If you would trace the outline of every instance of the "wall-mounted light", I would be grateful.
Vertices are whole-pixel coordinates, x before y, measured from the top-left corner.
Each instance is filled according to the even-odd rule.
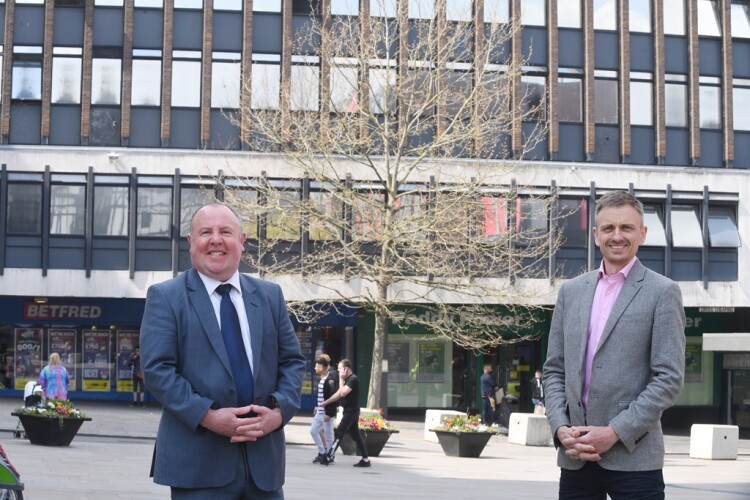
[[[48,299],[44,297],[38,297],[34,298],[34,303],[39,304],[46,304],[48,301]]]

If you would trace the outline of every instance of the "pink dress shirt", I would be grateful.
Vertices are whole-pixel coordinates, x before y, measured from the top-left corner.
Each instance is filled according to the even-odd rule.
[[[624,284],[625,279],[638,258],[634,257],[622,270],[609,277],[605,272],[604,261],[600,264],[598,281],[591,309],[587,339],[587,345],[584,363],[584,376],[582,392],[582,402],[585,411],[587,409],[593,360],[606,323],[615,302]]]

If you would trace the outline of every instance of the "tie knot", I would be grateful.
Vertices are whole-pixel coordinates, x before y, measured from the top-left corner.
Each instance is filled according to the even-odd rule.
[[[225,283],[227,284],[222,284],[217,287],[216,290],[219,294],[223,296],[229,294],[231,291],[233,287],[231,284]]]

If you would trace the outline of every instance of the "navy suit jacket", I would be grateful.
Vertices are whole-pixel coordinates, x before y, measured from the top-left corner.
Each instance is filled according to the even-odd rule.
[[[285,472],[285,439],[283,427],[299,410],[301,385],[305,363],[287,311],[281,288],[276,284],[240,275],[241,288],[249,323],[254,371],[254,404],[269,406],[270,396],[276,397],[282,413],[283,424],[281,429],[248,443],[232,445],[230,438],[213,433],[199,424],[207,410],[237,406],[235,384],[219,325],[208,293],[196,269],[190,269],[175,278],[149,287],[141,328],[140,343],[145,386],[163,406],[154,454],[153,473],[155,483],[184,488],[200,488],[224,486],[233,480],[242,457],[241,446],[246,449],[251,474],[257,486],[265,491],[277,490],[283,485]]]
[[[685,317],[680,289],[676,283],[648,269],[637,260],[626,279],[607,320],[593,360],[588,407],[585,414],[582,403],[583,371],[589,322],[599,271],[592,271],[564,283],[559,293],[552,320],[543,379],[546,412],[553,435],[560,426],[611,426],[621,439],[612,448],[603,454],[599,465],[606,469],[624,471],[640,471],[662,469],[664,461],[664,443],[660,420],[662,413],[673,404],[683,387],[685,358]],[[555,443],[558,447],[558,466],[567,469],[580,469],[586,462],[569,458],[555,436]]]

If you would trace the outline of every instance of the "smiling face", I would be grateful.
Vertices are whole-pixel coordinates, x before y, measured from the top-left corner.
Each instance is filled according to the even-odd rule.
[[[193,267],[203,274],[218,281],[224,282],[230,278],[238,268],[242,253],[244,249],[245,233],[242,232],[240,222],[237,217],[228,207],[218,204],[203,206],[192,219],[191,233],[187,238],[190,244],[190,254]]]
[[[632,206],[626,205],[602,208],[596,215],[596,226],[593,231],[595,241],[603,256],[605,272],[609,275],[615,274],[628,264],[636,254],[639,247],[645,240],[647,229],[643,224],[642,215]]]

